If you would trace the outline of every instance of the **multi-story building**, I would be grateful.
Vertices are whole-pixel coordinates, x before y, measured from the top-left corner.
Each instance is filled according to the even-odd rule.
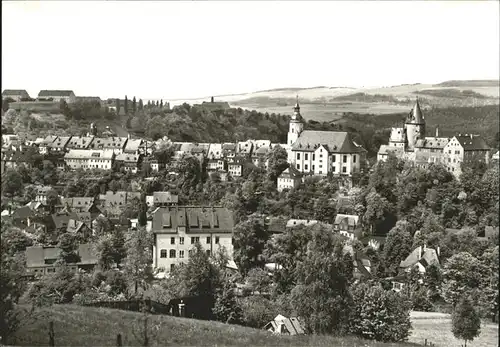
[[[71,169],[81,169],[85,170],[92,169],[111,170],[114,159],[114,153],[110,151],[96,150],[72,149],[65,154],[64,159],[66,166]]]
[[[89,148],[98,150],[102,150],[105,152],[112,152],[116,155],[123,153],[128,139],[127,137],[116,137],[112,136],[110,137],[95,137],[91,144]]]
[[[140,155],[136,154],[130,154],[122,153],[115,156],[115,162],[119,164],[122,169],[127,172],[137,173],[139,169],[140,161]]]
[[[300,112],[300,107],[298,101],[294,108],[294,114],[291,119],[287,143],[292,146],[289,155],[289,160],[291,165],[298,171],[304,174],[325,176],[330,173],[335,175],[339,175],[349,177],[361,171],[366,163],[366,150],[361,146],[354,142],[350,133],[346,132],[318,131],[303,130],[304,126]]]
[[[460,176],[461,172],[461,163],[469,163],[473,161],[481,161],[489,164],[490,147],[486,143],[483,138],[478,135],[468,134],[458,134],[451,139],[443,149],[444,162],[447,169],[457,176]]]
[[[92,136],[81,137],[79,136],[72,136],[66,146],[66,149],[88,149],[93,141],[94,137]]]
[[[435,136],[431,137],[426,136],[426,127],[425,118],[417,99],[414,107],[407,117],[403,128],[392,128],[391,134],[388,145],[382,145],[379,150],[377,159],[381,161],[386,160],[389,153],[395,154],[398,158],[412,162],[415,166],[424,168],[431,164],[443,164],[455,177],[459,178],[461,173],[461,163],[475,160],[479,160],[489,163],[489,155],[490,149],[482,137],[478,135],[466,134],[465,135],[459,134],[453,137],[445,137],[439,136],[439,131],[437,127]]]
[[[302,180],[302,174],[292,167],[288,168],[278,177],[277,182],[277,190],[280,192],[284,190],[285,189],[289,189],[295,188],[299,186]]]
[[[182,206],[158,207],[153,215],[152,228],[154,234],[153,259],[153,268],[163,269],[167,272],[171,271],[176,264],[187,262],[191,252],[196,242],[200,243],[201,247],[209,254],[214,254],[223,246],[231,260],[233,250],[232,239],[234,224],[232,213],[228,209],[220,207]]]
[[[73,91],[69,90],[41,90],[38,95],[38,100],[52,100],[55,102],[59,102],[63,100],[67,103],[73,103],[76,101],[76,97]]]

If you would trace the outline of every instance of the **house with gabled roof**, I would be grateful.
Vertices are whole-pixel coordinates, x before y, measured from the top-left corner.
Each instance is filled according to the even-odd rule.
[[[178,195],[172,193],[167,191],[162,191],[164,192],[153,192],[153,195],[147,196],[146,197],[146,203],[149,207],[156,206],[154,207],[167,206],[174,205],[178,204]]]
[[[459,179],[461,172],[461,163],[469,163],[475,161],[481,161],[489,165],[490,153],[489,153],[491,149],[480,135],[468,134],[459,134],[453,137],[443,149],[445,164],[448,170],[452,172]]]
[[[75,170],[80,169],[87,170],[92,169],[111,170],[114,160],[115,156],[112,151],[95,150],[75,149],[71,149],[65,154],[64,159],[67,168]]]
[[[47,135],[39,145],[39,153],[42,154],[47,154],[49,150],[50,146],[57,138],[57,136],[53,135]]]
[[[108,137],[95,137],[89,148],[96,150],[101,150],[106,152],[109,151],[117,155],[123,153],[128,139],[127,137],[121,137],[112,136]]]
[[[82,136],[84,137],[78,136],[72,136],[66,146],[66,149],[89,149],[90,146],[94,138],[93,136]]]
[[[425,246],[420,246],[414,249],[406,259],[401,262],[399,268],[408,273],[413,267],[417,267],[420,273],[425,273],[428,266],[433,265],[440,265],[439,258],[440,252],[440,248],[435,249],[427,247]]]
[[[5,99],[10,98],[18,102],[23,100],[24,99],[30,99],[30,96],[26,90],[15,90],[7,89],[2,92],[2,99]]]
[[[40,101],[47,100],[51,100],[55,102],[59,102],[63,100],[67,103],[73,103],[76,101],[76,97],[74,92],[70,90],[41,90],[38,95],[38,100]]]
[[[26,248],[26,270],[28,275],[42,275],[56,272],[58,268],[57,261],[60,257],[61,249],[53,246],[34,246]],[[78,263],[68,264],[68,267],[75,272],[80,270],[91,271],[95,268],[98,262],[97,256],[95,251],[95,247],[91,244],[80,244],[78,247],[77,253],[79,257]]]
[[[136,155],[140,154],[140,148],[144,141],[143,139],[133,139],[129,138],[125,146],[123,153],[130,154],[136,154]]]
[[[359,225],[359,216],[355,215],[341,214],[337,214],[335,218],[334,225],[334,230],[344,236],[352,240],[358,239],[360,235],[356,233]]]
[[[49,151],[62,152],[66,151],[66,147],[69,142],[71,138],[71,136],[58,136],[53,142],[48,145]]]
[[[141,158],[139,154],[135,154],[121,153],[122,154],[118,154],[115,158],[115,162],[119,164],[121,169],[122,169],[127,172],[137,173],[139,170],[140,160]]]
[[[297,170],[293,167],[289,167],[283,171],[277,179],[277,190],[280,192],[286,189],[290,190],[291,189],[298,187],[302,181],[303,175]]]
[[[305,332],[299,321],[296,317],[292,317],[288,318],[279,314],[275,318],[262,328],[274,334],[285,335],[300,335],[305,334]]]

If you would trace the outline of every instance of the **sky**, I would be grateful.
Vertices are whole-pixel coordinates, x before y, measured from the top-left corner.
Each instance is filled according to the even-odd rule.
[[[163,2],[63,1],[2,1],[2,89],[26,89],[33,98],[42,89],[72,89],[77,96],[125,97],[166,100],[243,93],[274,88],[328,86],[366,87],[387,86],[409,83],[437,83],[448,80],[499,78],[499,1],[466,2],[438,1],[401,2],[303,1],[167,1]]]

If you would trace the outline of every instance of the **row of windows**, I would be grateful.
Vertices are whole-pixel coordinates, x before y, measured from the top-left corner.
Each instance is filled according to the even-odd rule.
[[[345,167],[342,167],[342,172],[345,173],[347,172],[347,167],[343,166]],[[308,166],[306,163],[304,166],[304,170],[306,171],[308,170]],[[332,172],[336,172],[336,167],[334,166],[332,166]],[[298,170],[300,170],[300,164],[296,164],[297,171]],[[312,164],[312,168],[313,172],[315,170],[315,166],[313,165]],[[322,169],[322,165],[319,165],[319,169]],[[322,170],[319,170],[320,175],[322,172]]]
[[[336,155],[332,155],[330,158],[332,162],[336,162]],[[343,155],[343,157],[342,159],[344,163],[347,163],[347,155]],[[309,158],[308,153],[304,153],[304,160],[308,160]],[[300,160],[301,156],[301,153],[297,153],[296,158],[297,156],[297,160]],[[353,155],[353,163],[356,163],[356,155]],[[314,162],[315,158],[315,153],[313,153],[312,155],[312,159]],[[319,158],[321,158],[324,156],[321,154],[319,154]],[[319,162],[322,162],[322,160],[319,160]]]
[[[195,244],[196,242],[200,242],[200,237],[191,237],[191,244]],[[176,238],[171,236],[170,243],[172,245],[176,244]],[[179,237],[179,243],[180,245],[184,245],[184,237]],[[211,237],[209,236],[207,237],[206,238],[206,244],[210,244],[211,242]],[[220,239],[219,236],[216,236],[215,239],[215,244],[219,244]]]
[[[168,253],[166,249],[161,249],[160,252],[160,258],[167,258],[167,254],[168,254],[168,258],[176,258],[177,252],[175,249],[170,249]],[[178,258],[184,258],[185,254],[185,251],[183,250],[179,250]],[[192,256],[193,249],[188,251],[188,256]],[[206,254],[209,256],[211,255],[211,251],[210,250],[206,250]]]

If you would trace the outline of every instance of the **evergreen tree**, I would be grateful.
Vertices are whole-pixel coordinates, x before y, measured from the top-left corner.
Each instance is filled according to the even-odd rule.
[[[136,230],[132,231],[128,239],[125,244],[126,251],[125,272],[129,278],[130,281],[134,283],[134,295],[137,296],[139,287],[144,290],[146,290],[153,279],[152,258],[152,237],[143,226]]]
[[[163,108],[163,101],[161,98],[160,104],[160,108]]]
[[[151,102],[152,101],[148,100],[147,107],[149,110],[151,107]]]
[[[120,110],[121,105],[120,104],[120,99],[115,99],[116,107],[116,113],[118,114]]]
[[[138,109],[141,111],[144,109],[143,100],[141,99],[139,99],[138,105]]]
[[[241,307],[238,304],[235,294],[235,285],[230,280],[226,279],[223,284],[221,289],[217,292],[213,310],[212,311],[215,316],[216,320],[229,324],[238,324],[242,322],[242,317],[243,315]]]
[[[134,95],[132,103],[132,109],[134,114],[135,114],[137,110],[137,105],[136,98]]]
[[[480,318],[478,314],[467,296],[463,296],[454,311],[452,315],[452,332],[454,336],[458,339],[463,339],[465,342],[465,347],[467,346],[467,341],[471,341],[480,334],[480,327],[481,323]]]
[[[159,107],[159,101],[157,99],[156,103],[156,107]]]
[[[124,108],[125,114],[128,114],[128,99],[126,95],[125,97],[124,104]]]

